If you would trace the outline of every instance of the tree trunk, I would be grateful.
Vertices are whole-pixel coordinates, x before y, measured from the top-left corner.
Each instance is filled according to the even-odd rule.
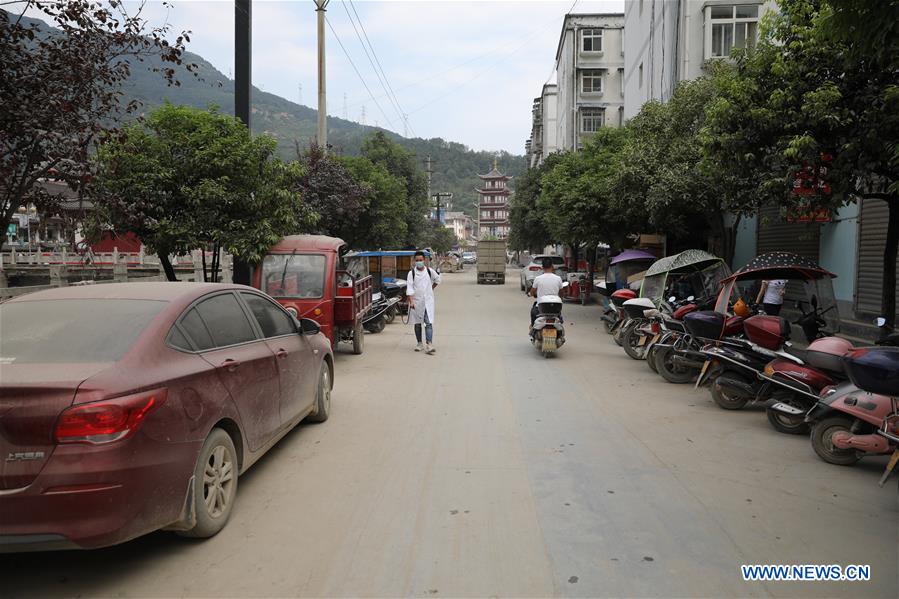
[[[896,278],[897,248],[899,248],[899,197],[894,194],[887,201],[889,212],[888,226],[883,258],[884,266],[882,285],[881,312],[886,321],[886,328],[891,331],[895,328],[896,298]]]
[[[724,231],[724,246],[723,244],[724,253],[723,257],[728,265],[729,266],[733,267],[733,261],[735,254],[735,248],[740,223],[741,225],[742,215],[738,213],[731,227],[726,227]]]
[[[209,282],[205,252],[206,254],[206,248],[201,248],[201,260],[203,272],[203,278],[204,282]]]
[[[168,281],[178,281],[172,264],[170,260],[167,252],[163,251],[159,251],[157,254],[159,258],[161,264]]]

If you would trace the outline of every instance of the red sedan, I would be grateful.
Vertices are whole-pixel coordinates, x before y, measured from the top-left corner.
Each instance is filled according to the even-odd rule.
[[[330,344],[313,320],[297,321],[276,302],[253,288],[236,285],[177,283],[126,283],[53,289],[28,295],[0,304],[0,552],[110,546],[164,527],[192,537],[211,537],[224,527],[235,503],[238,476],[301,420],[325,421],[329,414],[334,365]]]

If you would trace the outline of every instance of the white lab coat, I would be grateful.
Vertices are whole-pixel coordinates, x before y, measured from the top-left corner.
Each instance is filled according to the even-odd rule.
[[[435,323],[435,298],[432,283],[439,285],[441,281],[440,274],[428,267],[420,271],[414,268],[407,276],[407,295],[414,298],[415,308],[410,311],[410,324],[420,324],[424,322],[425,310],[431,324]]]

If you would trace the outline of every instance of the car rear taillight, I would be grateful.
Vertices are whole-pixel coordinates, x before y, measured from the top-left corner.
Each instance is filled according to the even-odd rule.
[[[54,437],[58,443],[80,443],[101,444],[121,440],[133,434],[149,414],[165,402],[167,389],[157,389],[152,391],[101,401],[75,405],[64,411],[57,421]]]
[[[529,269],[531,271],[539,271],[540,269],[540,267],[536,266],[530,266]]]

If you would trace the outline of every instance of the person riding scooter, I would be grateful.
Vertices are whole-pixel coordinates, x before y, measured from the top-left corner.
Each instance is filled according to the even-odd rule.
[[[531,287],[529,294],[536,298],[553,295],[559,295],[563,287],[563,282],[561,278],[554,273],[555,268],[551,257],[544,257],[542,261],[543,274],[536,276]],[[530,324],[532,328],[538,313],[537,302],[535,300],[530,313]]]

